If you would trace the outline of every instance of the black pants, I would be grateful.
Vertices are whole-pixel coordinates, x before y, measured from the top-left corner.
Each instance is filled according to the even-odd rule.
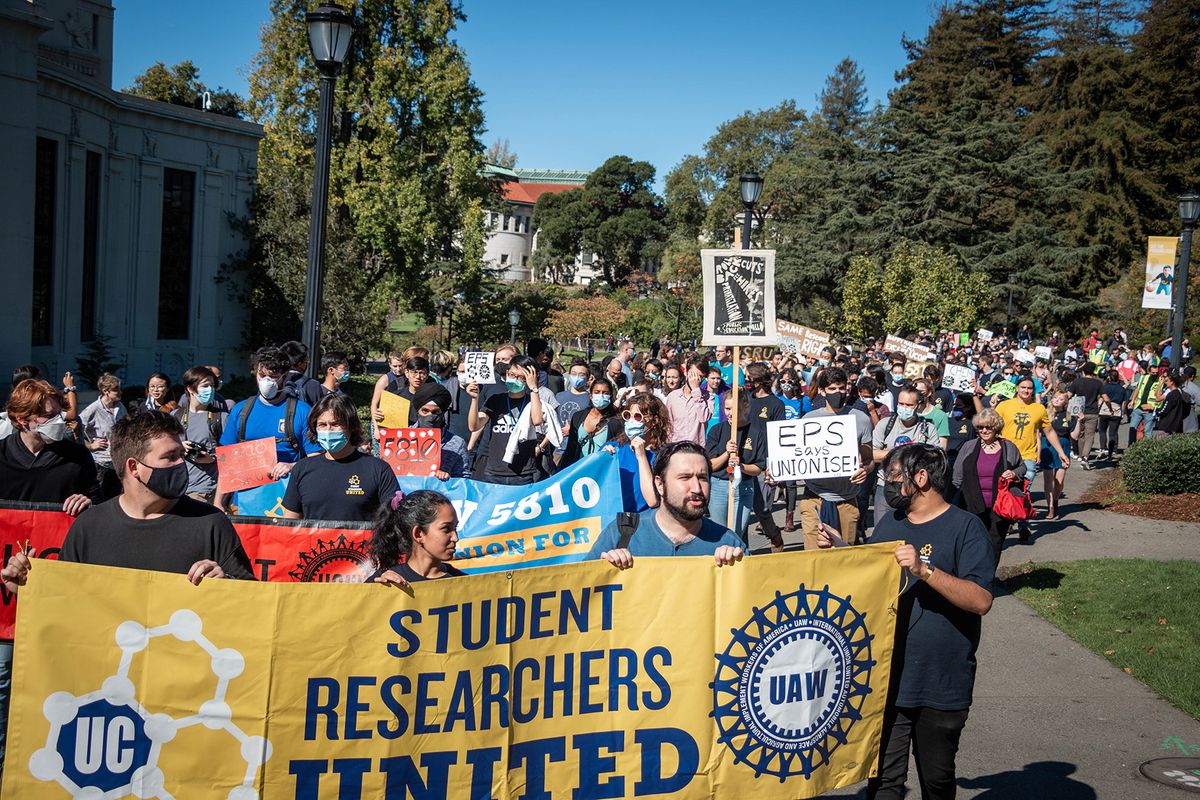
[[[995,561],[998,566],[1004,543],[1010,529],[1011,521],[1001,517],[991,510],[987,510],[976,514],[986,529],[989,539],[993,546]]]
[[[1099,416],[1099,433],[1101,450],[1105,451],[1109,458],[1112,458],[1118,447],[1118,442],[1119,432],[1121,425],[1121,417],[1117,416]]]
[[[962,730],[970,710],[944,711],[928,708],[905,708],[889,707],[885,714],[879,775],[867,783],[866,800],[899,800],[904,797],[910,744],[913,750],[923,800],[949,800],[955,797],[956,789],[955,759]]]

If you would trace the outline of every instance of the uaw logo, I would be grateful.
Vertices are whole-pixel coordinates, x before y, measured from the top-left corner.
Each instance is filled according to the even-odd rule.
[[[50,695],[43,703],[43,713],[50,725],[45,747],[36,750],[29,760],[30,774],[37,780],[57,783],[71,797],[81,800],[133,796],[141,798],[172,798],[165,788],[166,774],[157,766],[161,753],[183,729],[199,726],[234,737],[245,768],[226,780],[229,800],[257,800],[256,777],[262,764],[271,757],[271,744],[266,738],[246,734],[233,720],[233,713],[226,700],[229,684],[243,672],[246,663],[238,650],[217,647],[203,634],[201,618],[191,610],[181,609],[172,614],[167,624],[150,628],[136,621],[124,621],[116,628],[115,643],[122,653],[116,673],[103,681],[100,689],[78,696],[64,690]],[[135,655],[149,649],[154,638],[172,636],[182,642],[196,643],[201,658],[207,658],[216,682],[214,695],[192,712],[177,702],[164,705],[179,715],[151,711],[136,699],[136,689],[128,674]],[[214,767],[212,785],[224,788],[219,770]],[[171,668],[159,660],[156,669]]]
[[[375,566],[369,555],[369,544],[365,537],[357,541],[350,539],[343,533],[335,539],[325,540],[317,539],[312,549],[298,552],[296,566],[288,574],[293,580],[301,582],[361,583],[375,571]]]
[[[718,740],[728,746],[737,763],[746,763],[758,776],[773,775],[781,781],[794,776],[811,777],[814,771],[829,763],[831,752],[847,741],[851,727],[861,718],[862,705],[871,693],[872,641],[863,616],[854,609],[849,599],[832,594],[827,586],[817,592],[801,585],[796,592],[785,595],[777,591],[774,600],[763,608],[756,608],[742,628],[733,629],[726,651],[716,654],[717,668],[713,683],[713,715],[720,733]]]

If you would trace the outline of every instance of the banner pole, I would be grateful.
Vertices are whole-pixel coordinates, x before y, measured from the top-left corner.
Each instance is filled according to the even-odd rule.
[[[730,442],[737,443],[737,437],[739,406],[738,402],[739,390],[738,372],[740,361],[740,346],[734,345],[733,350],[733,360],[731,374],[732,390],[732,411],[730,419]],[[729,494],[727,516],[727,528],[734,530],[736,488],[736,470],[730,475],[729,486]]]

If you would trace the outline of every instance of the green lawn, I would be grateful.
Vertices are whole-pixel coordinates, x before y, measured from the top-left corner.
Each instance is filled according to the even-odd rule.
[[[1200,719],[1200,619],[1195,602],[1200,596],[1200,562],[1102,559],[1076,562],[1050,562],[1031,565],[1020,574],[1008,578],[1007,585],[1022,600],[1077,641],[1145,683],[1159,695],[1195,718]]]

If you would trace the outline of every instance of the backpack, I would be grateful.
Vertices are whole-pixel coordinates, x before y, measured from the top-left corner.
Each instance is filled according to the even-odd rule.
[[[285,399],[285,412],[284,425],[286,441],[297,455],[302,455],[301,446],[294,433],[294,420],[298,399],[290,394]],[[258,398],[257,393],[245,402],[239,415],[238,426],[238,442],[245,441],[246,428],[252,409]]]
[[[617,518],[617,526],[620,535],[615,549],[627,549],[634,533],[638,527],[639,519],[639,514],[636,512],[621,512]]]
[[[884,440],[885,444],[888,437],[892,431],[898,419],[898,415],[893,413],[888,418],[884,433]],[[919,429],[923,426],[928,426],[932,427],[932,423],[928,420],[922,417],[919,421],[916,427]],[[940,437],[936,437],[936,429],[934,429],[936,439]]]

